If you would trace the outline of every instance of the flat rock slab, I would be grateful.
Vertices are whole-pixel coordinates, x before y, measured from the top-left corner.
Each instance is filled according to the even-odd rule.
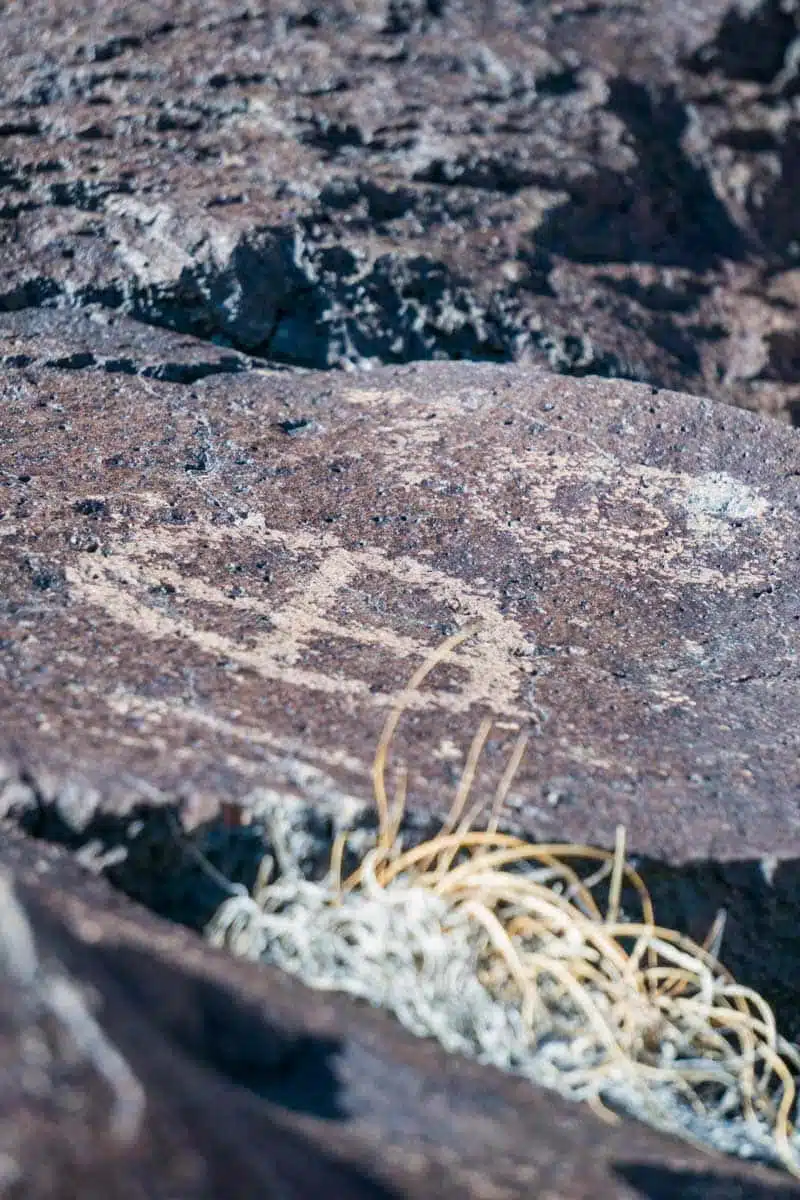
[[[121,1200],[214,1200],[223,1195],[234,1200],[313,1200],[324,1195],[343,1200],[523,1200],[790,1200],[800,1195],[797,1184],[771,1171],[712,1156],[627,1121],[610,1128],[587,1110],[481,1066],[454,1058],[402,1030],[389,1018],[343,997],[316,995],[275,970],[237,961],[138,909],[53,848],[35,845],[3,825],[0,842],[4,902],[0,946],[0,1065],[3,1075],[0,1133],[3,1194],[11,1200],[72,1200],[76,1195]],[[95,1054],[104,1045],[105,1060],[76,1052],[74,1014],[89,994]],[[66,983],[72,987],[71,1025],[56,1022],[46,1006]],[[110,1080],[97,1067],[116,1055]]]
[[[411,807],[444,813],[473,734],[487,712],[496,720],[476,786],[491,796],[519,730],[530,731],[530,746],[508,802],[508,819],[535,838],[612,844],[616,825],[626,825],[632,850],[675,862],[800,855],[800,671],[800,439],[796,433],[734,409],[638,385],[564,379],[518,368],[435,364],[339,376],[266,372],[206,379],[192,388],[121,375],[40,369],[1,376],[2,496],[0,527],[5,711],[0,736],[8,807],[50,802],[76,828],[99,810],[125,814],[139,803],[179,800],[188,824],[209,818],[225,800],[252,807],[268,794],[336,804],[370,796],[368,768],[390,702],[425,655],[447,635],[477,620],[481,628],[411,701],[394,753],[409,766]]]

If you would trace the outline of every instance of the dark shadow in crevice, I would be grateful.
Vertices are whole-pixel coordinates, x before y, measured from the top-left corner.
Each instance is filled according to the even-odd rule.
[[[798,1187],[789,1183],[784,1187],[768,1181],[762,1184],[728,1175],[715,1171],[702,1172],[687,1170],[677,1170],[669,1167],[647,1163],[620,1163],[614,1165],[614,1172],[641,1195],[642,1200],[789,1200],[800,1195]]]
[[[780,169],[776,173],[774,183],[764,196],[751,206],[750,216],[765,245],[771,249],[778,261],[788,269],[796,269],[798,261],[798,243],[800,239],[800,206],[797,199],[800,194],[800,122],[796,122],[787,129],[779,154]],[[800,47],[800,34],[797,41]]]
[[[102,871],[115,888],[158,915],[199,932],[203,930],[224,901],[230,897],[232,885],[239,885],[249,892],[255,884],[259,864],[268,848],[258,828],[228,830],[223,820],[211,822],[202,830],[195,832],[191,841],[181,833],[178,802],[157,807],[150,804],[135,805],[125,816],[99,814],[79,830],[71,826],[55,805],[39,799],[37,804],[19,815],[19,825],[28,836],[75,851],[87,867]],[[33,778],[25,776],[23,782],[36,789]],[[197,844],[202,844],[202,856],[192,849]]]
[[[719,958],[741,983],[759,991],[773,1007],[780,1032],[790,1040],[800,1041],[800,936],[800,862],[791,859],[779,863],[769,860],[728,863],[703,862],[675,868],[652,860],[642,859],[636,864],[652,896],[658,923],[679,929],[702,943],[720,909],[728,914]]]
[[[264,245],[240,245],[222,270],[200,266],[183,272],[178,281],[157,289],[131,281],[129,286],[90,287],[68,297],[59,283],[48,279],[30,280],[0,296],[0,313],[23,309],[99,307],[122,314],[142,324],[191,336],[276,365],[324,370],[368,361],[395,364],[436,359],[507,362],[513,359],[514,329],[496,305],[479,303],[468,281],[459,278],[442,262],[423,255],[411,259],[389,253],[377,259],[368,274],[363,274],[353,254],[341,247],[310,247],[303,264],[294,263],[294,233],[280,229],[262,231]],[[225,374],[235,368],[229,361],[223,367]],[[218,370],[202,367],[205,375]]]
[[[648,284],[643,284],[635,278],[627,277],[620,279],[605,274],[598,277],[598,281],[616,293],[630,298],[643,307],[658,313],[688,314],[696,311],[702,300],[711,290],[711,286],[690,278],[681,281],[682,286],[668,286],[660,281]]]
[[[699,49],[686,60],[686,65],[698,74],[718,71],[729,79],[769,84],[776,80],[785,68],[787,55],[796,38],[800,35],[800,24],[795,8],[782,0],[757,0],[756,3],[730,5],[715,37]]]
[[[241,374],[249,369],[248,361],[233,355],[222,356],[215,362],[167,362],[143,365],[127,358],[97,356],[89,352],[77,352],[73,354],[37,362],[42,367],[61,370],[93,370],[108,374],[123,374],[183,385],[191,385],[203,379],[220,374]]]
[[[721,908],[727,913],[720,959],[740,983],[756,990],[772,1005],[781,1034],[800,1043],[800,936],[800,861],[756,860],[727,863],[704,861],[679,867],[640,857],[635,863],[653,899],[657,923],[676,929],[702,944]],[[107,867],[106,874],[114,886],[158,914],[193,929],[202,930],[231,892],[231,884],[252,890],[262,858],[271,850],[267,829],[260,825],[230,825],[222,816],[189,836],[182,833],[177,809],[143,804],[123,817],[101,814],[79,833],[70,827],[52,802],[42,801],[19,817],[21,826],[32,836],[79,850],[93,844],[101,854],[124,846],[124,859]],[[310,803],[297,817],[301,834],[296,843],[308,848],[299,868],[306,877],[320,879],[327,871],[334,834],[331,818]],[[407,846],[434,835],[439,827],[429,816],[409,821],[403,832]],[[375,829],[375,815],[368,807],[357,824],[360,829]],[[351,851],[343,866],[345,875],[358,864]],[[639,915],[631,905],[631,917]]]
[[[611,83],[609,109],[625,123],[636,154],[637,165],[626,176],[608,169],[598,169],[584,186],[574,189],[570,202],[552,212],[538,232],[541,244],[570,260],[583,263],[638,262],[687,267],[699,272],[712,267],[722,259],[738,261],[748,252],[745,239],[714,192],[706,171],[691,161],[681,143],[688,124],[688,114],[674,87],[650,87],[621,77]]]

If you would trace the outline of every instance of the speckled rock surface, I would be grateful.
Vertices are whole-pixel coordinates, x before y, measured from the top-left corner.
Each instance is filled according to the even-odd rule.
[[[30,1],[0,12],[0,810],[0,856],[33,923],[41,970],[25,982],[9,949],[7,911],[0,952],[0,1192],[11,1197],[198,1197],[541,1197],[545,1200],[763,1200],[798,1194],[773,1174],[710,1158],[629,1123],[609,1130],[586,1111],[413,1041],[386,1018],[221,956],[132,905],[46,842],[60,839],[150,906],[182,852],[165,814],[174,808],[189,828],[273,798],[341,809],[368,799],[371,753],[390,702],[425,652],[475,619],[481,628],[410,704],[394,752],[410,769],[410,809],[419,819],[445,811],[480,717],[495,717],[477,785],[491,795],[518,731],[530,732],[529,751],[507,803],[506,822],[532,837],[609,844],[623,822],[664,919],[703,938],[719,906],[728,910],[724,961],[774,1004],[782,1031],[800,1038],[797,867],[800,862],[800,440],[792,431],[686,392],[800,422],[799,17],[796,0],[544,4],[171,0],[171,4]],[[109,1086],[54,1026],[43,996],[67,971],[143,1086],[148,1107],[132,1147],[108,1139]],[[426,364],[352,374],[319,369],[466,358],[516,366]],[[196,911],[195,877],[178,878]]]
[[[370,760],[387,707],[424,655],[449,633],[477,619],[483,628],[431,681],[401,727],[396,752],[411,768],[411,803],[442,813],[480,716],[497,718],[479,786],[494,787],[517,730],[530,729],[531,745],[510,800],[509,815],[531,836],[612,843],[616,824],[625,823],[632,851],[675,862],[798,855],[800,544],[800,437],[735,409],[630,384],[569,380],[518,368],[433,364],[356,376],[278,373],[214,376],[191,387],[103,372],[13,371],[0,379],[4,477],[0,559],[3,580],[5,685],[14,702],[0,733],[9,775],[32,773],[37,789],[79,827],[98,803],[118,813],[155,793],[181,802],[189,824],[213,815],[222,799],[247,804],[264,789],[324,799],[367,796]]]
[[[800,228],[797,202],[800,124],[798,9],[794,0],[705,0],[699,3],[450,3],[386,0],[326,4],[191,0],[111,6],[96,0],[34,0],[6,5],[0,19],[4,69],[0,89],[0,311],[58,306],[105,307],[255,354],[312,367],[440,357],[527,361],[573,375],[620,376],[720,398],[790,418],[800,402]]]
[[[32,988],[13,976],[27,957],[9,935],[10,915],[4,910],[0,978],[0,1160],[3,1194],[11,1200],[66,1200],[75,1196],[113,1200],[211,1200],[225,1194],[235,1200],[306,1200],[323,1195],[349,1200],[518,1200],[673,1200],[787,1200],[800,1194],[800,1188],[770,1171],[704,1154],[627,1121],[612,1129],[587,1111],[485,1068],[456,1059],[400,1030],[389,1018],[342,998],[314,994],[273,970],[230,960],[190,935],[137,909],[53,848],[32,844],[4,825],[0,845],[2,870],[13,874],[15,895],[33,936],[40,967]],[[92,1017],[127,1068],[120,1096],[46,1010],[43,998],[67,978],[89,1000]],[[112,1122],[127,1108],[124,1143]]]

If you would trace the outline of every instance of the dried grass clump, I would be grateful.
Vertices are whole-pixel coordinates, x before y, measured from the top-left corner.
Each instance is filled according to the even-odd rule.
[[[402,843],[406,780],[402,772],[393,804],[389,800],[385,775],[391,742],[411,696],[437,664],[473,632],[469,628],[445,641],[412,677],[387,720],[374,760],[373,783],[379,830],[355,871],[342,880],[347,834],[335,839],[328,876],[318,883],[302,877],[276,815],[269,828],[280,869],[273,880],[274,860],[265,857],[252,896],[235,895],[221,906],[208,930],[211,939],[240,955],[274,962],[314,987],[346,991],[391,1011],[416,1034],[435,1037],[449,1050],[463,1052],[588,1102],[609,1120],[620,1109],[697,1142],[744,1156],[779,1162],[800,1176],[800,1141],[792,1128],[800,1054],[777,1032],[771,1008],[755,991],[739,985],[717,959],[724,922],[722,913],[703,944],[657,924],[648,890],[639,874],[626,861],[623,829],[613,852],[572,844],[535,845],[498,831],[500,813],[526,747],[521,735],[491,803],[484,830],[473,828],[482,808],[469,802],[478,760],[493,723],[484,720],[474,740],[452,806],[438,835],[408,849]]]

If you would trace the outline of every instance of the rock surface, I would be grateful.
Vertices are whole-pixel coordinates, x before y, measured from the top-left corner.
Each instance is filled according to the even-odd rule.
[[[800,855],[797,625],[800,621],[800,440],[793,432],[732,409],[631,384],[570,380],[518,368],[432,364],[358,376],[273,373],[210,377],[190,387],[101,372],[17,371],[0,378],[5,473],[0,544],[6,635],[3,669],[15,703],[0,732],[3,757],[79,828],[99,802],[117,814],[154,794],[183,799],[187,822],[206,820],[224,799],[246,806],[266,790],[333,800],[369,795],[369,765],[387,707],[426,653],[449,633],[477,619],[483,627],[431,681],[401,726],[396,752],[410,767],[412,803],[442,815],[473,732],[486,711],[497,719],[479,786],[494,788],[517,730],[531,729],[531,745],[510,800],[511,815],[530,836],[612,844],[617,823],[627,826],[631,851],[675,862]]]
[[[411,814],[443,816],[480,719],[495,716],[475,794],[492,795],[519,730],[529,730],[531,743],[506,808],[506,823],[537,839],[612,845],[617,823],[626,825],[631,851],[644,857],[661,918],[703,939],[720,906],[728,910],[724,961],[775,1005],[786,1035],[800,1035],[796,1004],[800,761],[798,649],[800,512],[800,438],[792,431],[724,406],[625,383],[567,379],[520,368],[437,364],[381,370],[364,376],[252,371],[179,384],[142,376],[153,365],[208,361],[201,343],[161,331],[148,330],[138,359],[139,328],[120,318],[105,329],[102,356],[129,355],[133,372],[47,367],[71,350],[82,355],[95,326],[87,315],[36,315],[40,360],[0,377],[2,670],[7,703],[0,732],[3,806],[37,832],[69,842],[114,845],[135,824],[174,804],[188,827],[213,820],[230,804],[309,803],[340,813],[370,800],[370,762],[389,704],[431,647],[477,618],[482,630],[432,677],[398,729],[394,763],[409,766]],[[129,870],[120,883],[161,911],[198,923],[212,902],[160,896],[165,874],[151,879],[151,840],[144,839],[142,877]]]
[[[336,1],[177,0],[112,6],[97,0],[33,0],[5,6],[0,22],[5,61],[0,96],[0,312],[47,306],[101,306],[258,355],[312,367],[446,357],[529,361],[568,374],[622,376],[800,418],[800,218],[796,201],[800,167],[800,38],[797,0],[703,0],[699,3],[444,3],[433,0]]]
[[[340,997],[316,995],[274,971],[230,960],[193,937],[138,910],[50,847],[34,846],[5,825],[0,845],[1,885],[13,874],[12,905],[5,893],[0,943],[0,1162],[2,1195],[10,1200],[66,1200],[77,1195],[115,1200],[211,1200],[224,1195],[235,1200],[306,1200],[324,1195],[349,1200],[483,1200],[487,1197],[555,1200],[791,1200],[800,1188],[765,1170],[709,1156],[628,1122],[611,1128],[585,1110],[471,1063],[449,1058],[437,1048],[401,1031],[389,1018]],[[95,1058],[99,1041],[122,1057],[109,1084],[85,1050],[77,1053],[73,1033],[81,996],[92,1014]],[[66,978],[72,985],[71,1025],[54,1021],[47,1005]],[[32,936],[39,969],[31,976],[25,935]]]
[[[800,8],[795,0],[470,5],[417,0],[126,3],[35,0],[0,13],[0,790],[3,909],[0,944],[0,1195],[18,1197],[339,1197],[772,1198],[800,1194],[773,1174],[709,1157],[629,1123],[610,1130],[585,1111],[413,1040],[383,1016],[215,954],[191,935],[136,908],[47,842],[59,839],[146,903],[198,925],[201,900],[167,813],[193,828],[276,798],[338,812],[369,799],[369,762],[389,703],[430,647],[477,619],[480,629],[410,704],[394,752],[410,769],[414,819],[443,814],[481,716],[495,717],[477,787],[490,796],[520,729],[532,739],[507,807],[508,824],[534,838],[610,843],[623,822],[664,917],[702,938],[720,904],[728,909],[724,961],[775,1004],[782,1030],[798,1038],[800,775],[800,441],[791,431],[664,386],[800,421]],[[132,1111],[143,1086],[146,1110],[127,1148],[105,1133],[119,1109],[106,1070]],[[403,365],[356,375],[307,369],[451,358],[527,365]]]

